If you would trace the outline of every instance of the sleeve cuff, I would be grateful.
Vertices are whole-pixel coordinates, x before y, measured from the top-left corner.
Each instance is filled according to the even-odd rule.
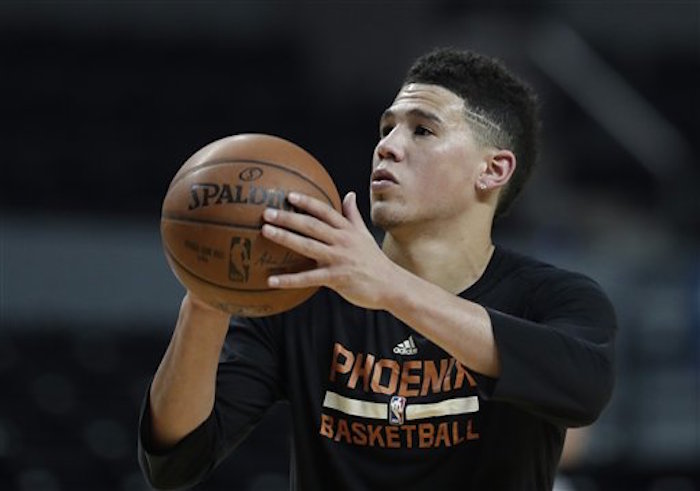
[[[215,422],[213,413],[195,429],[173,446],[168,448],[158,448],[153,441],[150,411],[149,388],[143,401],[139,424],[138,447],[139,462],[145,476],[151,485],[158,489],[175,489],[192,486],[198,482],[214,467],[215,459]]]

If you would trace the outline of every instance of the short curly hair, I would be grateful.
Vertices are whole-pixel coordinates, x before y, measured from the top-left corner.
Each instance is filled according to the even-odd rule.
[[[529,177],[537,159],[540,123],[537,96],[530,86],[511,73],[499,60],[476,53],[452,48],[439,48],[418,58],[410,68],[403,83],[421,83],[442,86],[464,99],[468,119],[480,144],[510,150],[516,155],[517,165],[510,181],[500,196],[495,214],[497,218],[507,212]]]

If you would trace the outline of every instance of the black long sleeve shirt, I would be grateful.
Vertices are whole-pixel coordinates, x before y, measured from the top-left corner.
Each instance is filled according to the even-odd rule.
[[[362,309],[346,302],[332,291],[323,289],[299,308],[276,316],[255,319],[233,318],[219,367],[214,411],[204,423],[167,452],[154,452],[151,446],[147,396],[140,425],[139,458],[146,477],[157,488],[187,487],[200,481],[232,451],[277,400],[289,400],[294,430],[292,488],[303,490],[446,490],[551,490],[567,427],[585,425],[595,420],[607,402],[613,387],[613,345],[616,323],[612,305],[596,283],[582,275],[565,271],[498,247],[482,277],[459,296],[485,306],[490,316],[502,367],[502,375],[496,380],[477,374],[387,312]]]

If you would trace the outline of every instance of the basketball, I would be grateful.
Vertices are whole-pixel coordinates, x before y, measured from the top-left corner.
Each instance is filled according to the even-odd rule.
[[[171,182],[162,205],[161,224],[161,237],[167,261],[180,282],[196,296],[211,305],[230,314],[254,317],[270,315],[291,309],[309,298],[318,288],[294,289],[274,289],[266,286],[269,275],[304,271],[315,267],[314,261],[267,240],[261,233],[263,210],[268,207],[293,210],[286,198],[289,192],[296,191],[316,198],[341,211],[341,201],[333,180],[321,164],[304,149],[282,138],[261,134],[240,134],[217,140],[201,148],[184,163]]]

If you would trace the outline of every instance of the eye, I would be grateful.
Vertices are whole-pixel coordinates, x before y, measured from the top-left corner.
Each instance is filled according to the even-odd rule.
[[[428,136],[433,134],[433,132],[429,129],[424,126],[419,125],[414,129],[414,134],[420,136]]]
[[[380,127],[380,138],[383,138],[390,134],[393,128],[394,127],[389,125],[385,125]]]

